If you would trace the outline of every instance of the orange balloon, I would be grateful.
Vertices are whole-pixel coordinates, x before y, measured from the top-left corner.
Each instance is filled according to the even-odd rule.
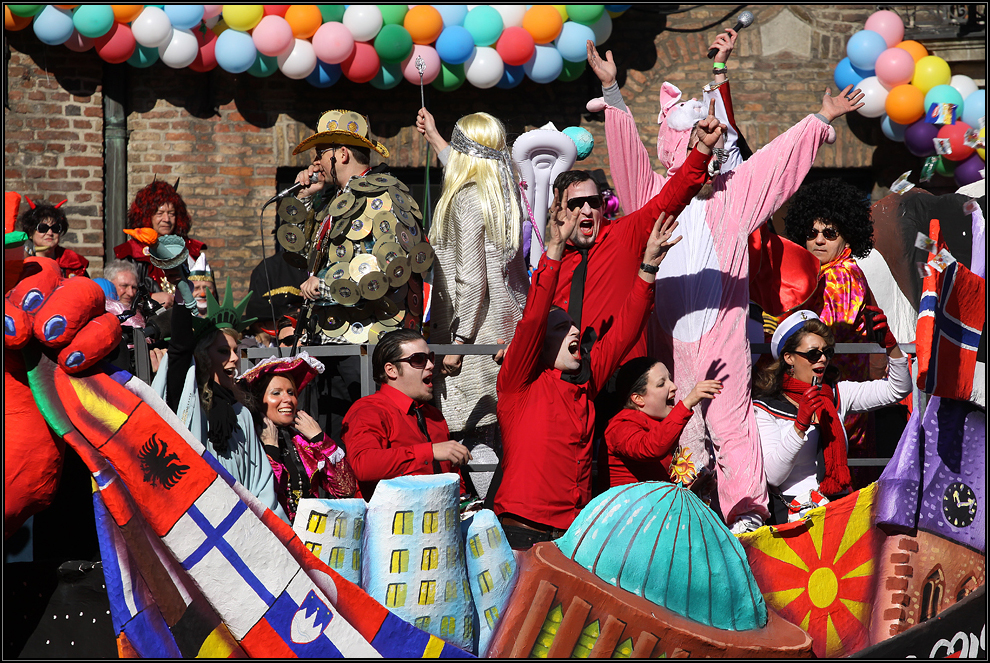
[[[23,17],[12,14],[8,7],[4,5],[5,30],[16,31],[23,29],[31,24],[33,17],[31,16]]]
[[[561,15],[553,5],[535,5],[524,14],[522,27],[532,35],[536,44],[548,44],[559,36],[563,27],[563,22]]]
[[[922,58],[927,56],[929,54],[926,48],[918,42],[913,40],[907,40],[901,42],[894,47],[900,48],[909,52],[916,63]]]
[[[441,14],[433,7],[429,5],[417,5],[409,10],[406,14],[403,21],[403,27],[409,32],[414,44],[427,45],[432,44],[439,36],[443,29],[443,22]]]
[[[296,38],[305,39],[312,37],[322,24],[322,14],[318,6],[312,5],[291,5],[285,13],[284,18],[289,24]]]
[[[913,124],[925,114],[924,103],[925,94],[916,86],[909,84],[904,84],[895,87],[889,91],[885,101],[885,110],[888,116],[893,122],[903,125]]]
[[[115,20],[121,23],[128,24],[137,18],[144,9],[144,5],[134,5],[128,4],[126,5],[111,5]]]

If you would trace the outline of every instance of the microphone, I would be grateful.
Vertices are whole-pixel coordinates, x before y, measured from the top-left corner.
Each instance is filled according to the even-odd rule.
[[[266,206],[274,202],[294,194],[307,186],[317,183],[319,179],[317,175],[314,173],[310,175],[310,181],[308,185],[300,183],[296,183],[280,192],[274,196],[265,204]]]
[[[740,14],[734,27],[733,30],[737,32],[744,28],[749,26],[753,23],[754,19],[752,12],[746,11]],[[708,59],[713,59],[718,52],[717,48],[714,47],[709,50],[707,55]]]

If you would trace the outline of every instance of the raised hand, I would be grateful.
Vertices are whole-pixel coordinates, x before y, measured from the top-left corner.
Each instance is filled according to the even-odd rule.
[[[718,53],[715,55],[714,62],[726,63],[732,52],[736,43],[738,33],[734,30],[727,27],[724,33],[719,34],[706,52],[712,48],[718,49]]]
[[[690,410],[704,399],[710,400],[715,398],[721,391],[723,387],[722,382],[718,380],[705,380],[696,384],[689,393],[683,400],[684,406]]]
[[[323,433],[322,429],[315,419],[303,410],[297,410],[294,425],[297,431],[308,440],[311,440]]]
[[[507,348],[504,348],[499,350],[492,358],[496,364],[501,365],[505,355]],[[501,345],[506,343],[505,339],[498,338],[495,343]]]
[[[313,195],[324,188],[326,180],[326,174],[323,172],[322,165],[319,159],[314,157],[313,163],[304,170],[299,172],[294,183],[302,184],[303,188],[298,191],[296,196],[300,198],[305,198]],[[315,174],[317,177],[317,183],[311,183],[311,176]]]
[[[799,404],[798,412],[795,419],[794,427],[802,434],[806,432],[810,426],[818,420],[817,414],[825,405],[818,386],[810,386],[802,395]]]
[[[711,153],[711,149],[716,146],[720,137],[727,131],[727,127],[719,122],[715,115],[715,99],[711,99],[708,116],[697,123],[695,130],[695,136],[699,140],[697,148],[705,154]]]
[[[276,425],[266,416],[263,420],[263,428],[261,432],[261,440],[264,446],[278,447],[278,437]]]
[[[548,214],[546,233],[546,251],[548,259],[560,260],[563,254],[564,246],[576,227],[580,213],[580,209],[571,210],[567,208],[568,195],[566,191],[556,191],[554,201]]]
[[[587,40],[587,60],[591,68],[599,79],[603,87],[609,87],[616,82],[617,67],[614,62],[611,50],[606,52],[606,60],[602,60],[592,40]]]
[[[463,359],[463,355],[447,355],[443,357],[441,369],[441,373],[446,376],[455,377],[460,374],[462,367]]]
[[[667,216],[665,212],[661,212],[650,235],[644,255],[643,262],[648,265],[658,266],[663,260],[668,251],[681,240],[682,235],[670,242],[671,236],[678,226],[678,223],[673,216]]]
[[[863,101],[864,93],[858,89],[853,90],[853,86],[850,85],[841,91],[839,95],[835,97],[830,96],[830,89],[826,88],[825,94],[822,101],[822,107],[819,113],[826,118],[829,123],[835,119],[860,108],[864,105]]]

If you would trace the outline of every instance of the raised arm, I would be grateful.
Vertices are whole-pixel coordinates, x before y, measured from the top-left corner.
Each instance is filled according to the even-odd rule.
[[[692,417],[692,411],[684,406],[683,402],[678,402],[667,416],[651,429],[631,421],[617,421],[609,426],[606,432],[606,441],[610,451],[617,456],[639,461],[649,461],[664,460],[669,462],[669,457],[676,446],[683,428]]]
[[[442,138],[436,128],[434,118],[425,108],[421,108],[417,116],[416,123],[417,131],[424,135],[429,144],[437,154],[443,166],[445,167],[449,153],[449,145],[447,141]]]

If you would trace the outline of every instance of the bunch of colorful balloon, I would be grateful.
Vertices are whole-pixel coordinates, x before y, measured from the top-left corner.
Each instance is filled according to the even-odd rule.
[[[417,57],[425,63],[422,80],[445,92],[457,89],[466,81],[479,88],[513,88],[526,77],[538,83],[575,80],[586,68],[586,40],[600,45],[611,36],[612,18],[622,14],[629,5],[454,5],[80,5],[4,5],[5,29],[20,30],[32,25],[37,38],[49,45],[63,44],[78,53],[93,48],[105,61],[147,68],[159,60],[169,67],[205,72],[218,66],[227,72],[265,77],[279,71],[291,79],[305,79],[318,88],[330,87],[342,77],[387,90],[404,80],[420,84]]]
[[[864,93],[864,106],[857,111],[866,117],[881,118],[882,133],[890,140],[903,143],[912,154],[923,158],[937,155],[935,139],[948,139],[952,153],[941,155],[934,171],[942,176],[954,176],[960,186],[982,179],[978,171],[985,169],[985,151],[966,144],[966,132],[980,124],[985,115],[985,92],[968,76],[952,74],[946,61],[929,53],[923,45],[913,40],[904,41],[904,23],[894,11],[880,10],[871,15],[862,30],[852,35],[847,44],[847,56],[835,67],[834,80],[841,90],[852,83]],[[926,117],[933,104],[954,104],[956,111],[954,123],[936,124],[926,122]],[[980,130],[980,141],[984,141],[984,132]]]

